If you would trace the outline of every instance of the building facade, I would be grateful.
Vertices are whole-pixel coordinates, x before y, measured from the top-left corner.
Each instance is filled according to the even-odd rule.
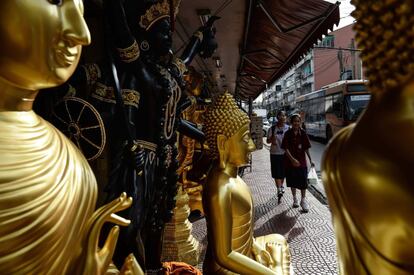
[[[359,79],[364,79],[362,63],[360,57],[360,52],[355,43],[355,33],[353,30],[353,24],[352,24],[331,32],[327,35],[309,52],[304,57],[304,58],[283,76],[274,83],[263,93],[261,106],[267,109],[268,114],[273,115],[278,109],[284,109],[289,113],[296,112],[296,97],[305,94],[321,89],[324,86],[340,80]]]
[[[352,24],[332,32],[325,36],[321,43],[314,47],[313,51],[314,71],[314,78],[315,90],[319,90],[324,86],[340,80],[363,79],[363,74],[362,63],[360,57],[360,51],[357,47],[355,41],[355,33],[352,28],[354,24]]]

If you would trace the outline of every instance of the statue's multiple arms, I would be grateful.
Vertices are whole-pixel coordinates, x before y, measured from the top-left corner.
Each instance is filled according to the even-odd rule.
[[[149,91],[153,90],[155,86],[158,86],[152,74],[148,70],[146,66],[140,58],[140,49],[138,43],[129,28],[125,13],[124,7],[121,0],[104,0],[104,10],[106,18],[107,18],[113,44],[117,49],[120,60],[124,63],[126,70],[134,74],[134,75],[139,81],[141,85],[141,91]]]
[[[184,64],[189,65],[192,61],[196,54],[200,53],[200,51],[203,51],[207,44],[207,39],[214,39],[214,35],[213,22],[220,18],[216,16],[212,16],[208,21],[205,26],[200,27],[193,35],[190,40],[187,46],[184,50],[182,54],[180,59],[182,60]],[[215,48],[210,50],[212,54],[215,50]],[[209,55],[204,57],[210,57]]]

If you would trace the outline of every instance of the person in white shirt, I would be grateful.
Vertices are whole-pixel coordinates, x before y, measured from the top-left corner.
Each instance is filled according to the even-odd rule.
[[[277,114],[277,123],[270,127],[267,134],[267,143],[271,143],[270,150],[271,172],[272,176],[275,180],[276,185],[277,189],[278,202],[279,204],[284,193],[283,181],[285,177],[284,160],[285,151],[281,147],[282,142],[285,132],[290,128],[286,123],[286,115],[285,111],[281,110]]]

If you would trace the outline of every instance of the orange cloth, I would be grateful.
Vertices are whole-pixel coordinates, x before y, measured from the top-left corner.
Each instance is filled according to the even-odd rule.
[[[165,275],[202,275],[201,271],[194,267],[188,264],[181,262],[164,262],[163,265],[165,273]]]

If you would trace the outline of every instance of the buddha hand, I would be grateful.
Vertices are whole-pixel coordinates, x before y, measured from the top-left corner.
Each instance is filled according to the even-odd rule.
[[[270,253],[272,260],[272,262],[268,267],[274,271],[279,275],[286,275],[290,274],[290,252],[287,243],[285,239],[277,240],[269,242],[266,243],[266,250]]]
[[[121,226],[129,226],[130,221],[115,214],[117,212],[124,210],[131,206],[132,202],[132,198],[127,198],[126,193],[122,193],[120,197],[96,210],[90,219],[87,226],[87,232],[85,242],[85,248],[82,257],[86,260],[82,275],[83,274],[105,274],[106,271],[111,262],[119,234],[119,226],[114,226],[110,231],[102,248],[99,248],[98,243],[102,227],[105,222],[111,222]],[[75,274],[82,274],[79,272]]]
[[[125,260],[123,265],[121,271],[118,270],[116,266],[112,263],[110,265],[108,270],[107,270],[105,275],[145,275],[145,274],[139,265],[133,254],[131,253]]]
[[[132,253],[126,258],[120,273],[120,275],[143,275],[145,274],[139,265],[136,259]]]
[[[268,267],[272,265],[273,265],[273,260],[271,254],[259,244],[255,241],[257,240],[253,240],[252,249],[252,253],[254,254],[255,260],[263,265]]]

